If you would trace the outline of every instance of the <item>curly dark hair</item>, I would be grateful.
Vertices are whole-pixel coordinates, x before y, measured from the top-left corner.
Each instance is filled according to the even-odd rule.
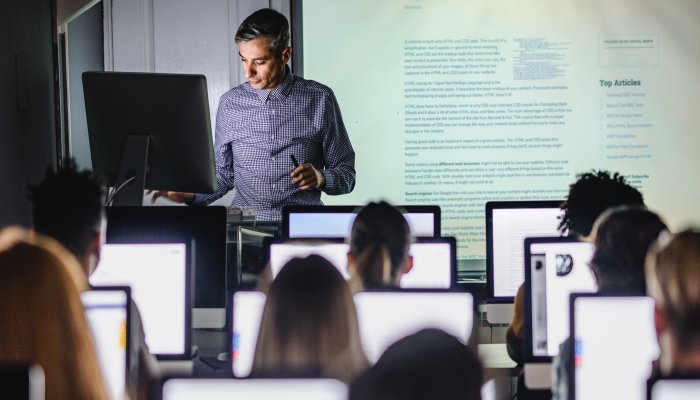
[[[56,172],[51,166],[47,168],[44,178],[39,184],[29,185],[27,195],[33,206],[33,218],[34,228],[37,232],[51,237],[58,241],[74,254],[79,257],[85,253],[94,234],[99,232],[104,210],[103,207],[105,192],[102,180],[98,178],[89,170],[78,171],[75,161],[69,158]]]
[[[589,235],[595,221],[600,214],[610,207],[622,205],[644,205],[643,195],[638,190],[627,183],[625,178],[618,172],[611,173],[604,170],[598,170],[577,175],[577,181],[570,185],[570,189],[566,201],[560,206],[564,212],[558,228],[562,234],[577,235],[585,236]]]

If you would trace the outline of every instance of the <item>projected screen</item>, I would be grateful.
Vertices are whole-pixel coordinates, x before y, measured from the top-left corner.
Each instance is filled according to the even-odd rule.
[[[529,238],[525,240],[526,254],[531,259],[527,266],[530,273],[526,275],[526,283],[529,287],[529,295],[526,294],[526,334],[530,335],[530,355],[536,357],[552,357],[559,354],[559,345],[569,336],[569,294],[576,292],[584,293],[596,291],[597,287],[589,265],[593,252],[592,244],[585,242],[577,242],[572,239],[558,238]]]
[[[466,344],[471,334],[473,325],[473,299],[470,293],[448,292],[362,292],[354,294],[354,300],[357,311],[362,345],[368,360],[372,363],[376,362],[383,352],[392,344],[402,338],[425,328],[435,328],[440,329],[460,339]]]
[[[700,392],[700,377],[696,377],[695,379],[660,379],[654,382],[651,388],[650,393],[649,400],[695,400]]]
[[[579,400],[600,399],[641,399],[645,398],[647,383],[652,371],[652,361],[659,357],[659,349],[654,324],[654,302],[650,297],[576,297],[573,306],[573,336],[575,341],[574,372],[575,399]]]
[[[252,368],[257,340],[266,298],[265,294],[261,292],[251,291],[242,291],[234,293],[232,305],[232,344],[231,355],[233,376],[240,378],[247,377],[250,373]]]
[[[458,237],[458,258],[485,258],[483,217],[484,203],[490,200],[550,200],[564,198],[576,174],[598,168],[621,172],[644,193],[645,202],[676,228],[700,221],[700,182],[696,176],[700,168],[700,116],[695,105],[700,86],[700,51],[694,39],[700,37],[700,2],[689,0],[610,1],[544,0],[354,0],[299,0],[301,21],[296,21],[294,70],[333,89],[356,154],[357,183],[353,192],[344,196],[323,196],[324,204],[361,203],[381,197],[397,204],[438,204],[443,211],[442,235]],[[688,189],[673,197],[680,184]]]
[[[527,208],[527,201],[520,206],[515,202],[509,202],[502,206],[497,203],[487,204],[486,216],[487,232],[491,234],[487,239],[487,243],[490,247],[487,252],[487,266],[490,282],[489,286],[493,297],[514,297],[524,280],[524,241],[525,237],[550,236],[556,236],[560,233],[557,228],[563,211],[557,206],[562,202],[552,202],[550,207]]]
[[[357,214],[354,212],[290,212],[286,221],[283,222],[287,224],[285,228],[289,238],[345,238],[350,236],[352,225]],[[436,224],[435,219],[437,217],[434,213],[408,212],[403,214],[409,225],[412,236],[417,237],[431,237],[439,234],[435,229]]]
[[[170,379],[163,384],[163,400],[197,400],[201,399],[216,400],[269,400],[274,399],[297,400],[347,400],[347,388],[342,382],[328,379],[248,379],[244,380],[228,379]]]
[[[95,286],[130,286],[133,300],[137,304],[142,318],[146,342],[151,352],[159,357],[182,356],[189,353],[189,323],[190,304],[187,274],[186,249],[185,244],[107,244],[102,246],[100,262],[95,272],[90,278],[90,283]]]
[[[81,294],[82,301],[98,355],[100,367],[109,392],[112,399],[123,399],[125,395],[125,383],[127,372],[128,335],[129,330],[128,315],[128,296],[125,290],[90,290]]]
[[[452,284],[454,271],[453,249],[455,244],[448,238],[440,238],[432,241],[411,244],[410,253],[413,257],[413,266],[411,270],[402,276],[400,284],[401,288],[450,288]],[[284,265],[294,257],[306,257],[313,254],[321,255],[333,264],[346,279],[350,279],[347,262],[347,256],[349,245],[345,243],[320,243],[286,242],[288,243],[270,243],[270,264],[273,276],[277,275]]]

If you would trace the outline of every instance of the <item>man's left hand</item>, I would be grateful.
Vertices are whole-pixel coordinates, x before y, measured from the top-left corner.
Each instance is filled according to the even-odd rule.
[[[292,184],[299,187],[302,190],[316,189],[323,188],[325,184],[325,178],[322,172],[314,168],[313,164],[307,163],[302,163],[291,172],[292,180]]]

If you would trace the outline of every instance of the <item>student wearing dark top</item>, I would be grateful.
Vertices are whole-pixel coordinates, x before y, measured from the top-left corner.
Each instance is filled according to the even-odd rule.
[[[700,374],[700,231],[691,229],[672,235],[662,235],[650,251],[646,261],[646,277],[649,296],[655,299],[655,325],[660,347],[659,368],[662,375],[673,375]]]
[[[386,202],[382,201],[369,203],[360,210],[352,224],[349,241],[348,268],[351,275],[350,284],[353,292],[380,287],[398,287],[403,274],[409,272],[413,265],[413,260],[409,253],[412,240],[409,224],[400,211]]]
[[[104,189],[101,182],[88,170],[78,171],[73,160],[67,160],[64,166],[55,171],[51,168],[47,169],[44,179],[39,184],[28,187],[28,196],[33,205],[33,215],[34,231],[53,238],[69,250],[78,261],[86,279],[94,272],[99,262],[101,244],[104,238],[106,225],[103,206],[105,197]],[[132,400],[147,398],[152,384],[158,383],[159,375],[157,362],[146,344],[140,314],[132,301],[131,306],[131,349],[129,370],[127,382],[127,392]]]
[[[646,255],[650,247],[662,232],[668,228],[658,215],[640,206],[619,206],[606,211],[596,220],[590,239],[595,248],[590,264],[598,289],[598,293],[604,295],[619,295],[644,296],[646,291],[644,264]],[[571,399],[572,395],[569,390],[569,371],[572,366],[569,338],[560,347],[560,355],[553,360],[553,368],[552,399]]]
[[[637,189],[628,184],[625,178],[618,172],[612,173],[608,171],[600,170],[583,173],[577,176],[577,180],[570,186],[566,200],[561,206],[563,213],[559,226],[559,230],[562,235],[578,237],[585,237],[589,235],[597,217],[608,208],[621,205],[644,205],[643,196]],[[524,311],[524,289],[522,285],[515,296],[513,319],[507,330],[506,337],[507,350],[511,358],[519,365],[523,365]],[[533,399],[548,399],[550,395],[549,391],[530,391],[524,385],[524,378],[520,376],[518,382],[518,392],[520,400]]]

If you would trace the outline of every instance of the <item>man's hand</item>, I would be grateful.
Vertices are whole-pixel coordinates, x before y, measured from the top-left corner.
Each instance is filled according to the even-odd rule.
[[[151,204],[155,203],[156,199],[160,197],[165,198],[174,202],[181,203],[191,203],[194,199],[194,193],[181,192],[169,191],[155,191],[151,199]],[[153,191],[149,190],[146,194],[150,194]]]
[[[299,187],[301,190],[305,190],[323,188],[325,184],[325,178],[322,172],[314,168],[313,164],[307,163],[302,163],[291,172],[292,180],[292,184]]]

